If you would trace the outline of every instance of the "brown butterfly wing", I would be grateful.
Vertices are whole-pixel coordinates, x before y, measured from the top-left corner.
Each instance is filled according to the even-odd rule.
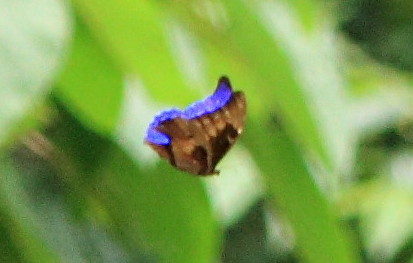
[[[188,121],[189,125],[189,130],[194,134],[195,144],[205,150],[206,154],[206,166],[197,173],[200,175],[206,175],[217,174],[220,172],[214,169],[218,163],[236,141],[243,130],[246,116],[246,103],[244,94],[241,92],[235,92],[226,106],[213,113],[204,115],[198,118]]]
[[[217,164],[228,151],[236,141],[241,133],[242,133],[244,128],[246,116],[246,103],[244,94],[241,92],[235,92],[232,97],[228,104],[217,112],[212,114],[212,118],[218,131],[218,136],[214,137],[211,141],[212,146],[211,157],[211,162],[210,166],[214,169]],[[221,125],[225,122],[225,126]]]
[[[166,134],[171,140],[170,144],[166,145],[159,145],[146,141],[161,157],[168,160],[170,164],[182,170],[193,174],[202,175],[210,175],[219,173],[215,168],[217,164],[228,151],[236,141],[243,130],[246,117],[246,101],[243,92],[234,92],[225,106],[214,112],[209,114],[205,114],[197,118],[191,119],[176,118],[161,123],[156,129],[160,132]],[[225,76],[219,80],[219,83],[226,82],[226,85],[231,88],[229,81]]]
[[[210,175],[219,173],[215,168],[217,164],[228,151],[236,141],[243,130],[246,116],[246,103],[244,94],[241,92],[235,92],[226,106],[213,113],[204,115],[195,119],[187,120],[181,118],[177,118],[162,123],[157,129],[171,138],[171,145],[160,145],[148,143],[161,157],[166,159],[174,166],[184,171],[199,175]]]
[[[157,130],[167,135],[171,138],[171,143],[168,145],[159,145],[148,142],[148,143],[162,158],[166,159],[174,166],[181,170],[194,174],[199,174],[203,171],[207,170],[207,154],[203,147],[200,146],[198,141],[194,138],[197,135],[189,128],[190,126],[188,120],[180,118],[174,118],[176,119],[165,121],[157,127]]]

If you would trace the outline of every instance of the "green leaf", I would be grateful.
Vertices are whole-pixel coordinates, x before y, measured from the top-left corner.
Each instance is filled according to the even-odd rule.
[[[315,117],[308,103],[308,99],[297,79],[293,64],[282,44],[280,41],[276,42],[268,30],[263,25],[260,21],[259,15],[255,12],[248,5],[241,1],[225,2],[231,21],[231,29],[228,33],[228,37],[235,45],[248,62],[253,70],[267,83],[267,87],[260,87],[260,94],[264,96],[266,101],[276,103],[279,107],[286,123],[287,130],[295,137],[297,141],[304,142],[307,147],[321,156],[327,165],[331,166],[331,160],[324,143]]]
[[[200,178],[190,176],[174,170],[171,166],[164,161],[158,168],[140,173],[135,164],[121,151],[116,150],[110,159],[109,166],[101,171],[105,176],[102,180],[102,184],[99,188],[99,193],[103,193],[101,198],[108,207],[109,214],[113,217],[127,239],[132,240],[137,243],[143,242],[161,255],[162,262],[203,262],[207,263],[212,262],[218,257],[218,236],[217,228],[208,199]]]
[[[249,120],[244,141],[251,151],[263,173],[273,204],[281,207],[287,216],[296,236],[298,248],[306,262],[319,263],[326,263],[335,262],[340,263],[359,262],[353,252],[344,230],[339,228],[331,206],[316,185],[307,165],[296,145],[285,134],[267,128],[260,122]]]
[[[81,121],[84,125],[89,127],[100,133],[107,134],[112,133],[118,122],[123,99],[123,76],[119,70],[92,37],[85,27],[81,23],[77,23],[76,32],[73,41],[71,55],[63,73],[58,82],[56,94]]]
[[[168,100],[177,103],[188,103],[188,97],[184,96],[176,96],[176,94],[185,94],[181,91],[187,91],[186,85],[178,68],[168,42],[167,34],[164,24],[167,22],[160,9],[155,2],[128,0],[123,1],[109,0],[102,1],[94,0],[72,0],[75,7],[79,14],[86,23],[92,33],[104,48],[119,65],[123,67],[125,73],[138,74],[147,88],[151,91],[154,96],[160,100]]]
[[[297,1],[290,2],[287,4],[291,4],[295,9],[299,17],[299,19],[301,23],[305,28],[308,32],[310,34],[317,30],[317,26],[319,26],[320,18],[321,17],[326,16],[325,11],[322,7],[320,2],[312,0],[313,1],[303,0],[299,0]]]
[[[0,114],[0,145],[7,137],[11,136],[10,132],[14,130],[19,122],[46,94],[61,62],[61,58],[70,34],[70,22],[65,4],[59,0],[31,1],[15,0],[17,1],[2,1],[0,9]]]

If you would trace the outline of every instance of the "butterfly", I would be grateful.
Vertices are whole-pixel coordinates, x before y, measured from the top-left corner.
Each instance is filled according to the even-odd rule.
[[[219,80],[215,92],[211,95],[202,100],[195,102],[183,110],[174,108],[162,112],[156,116],[148,128],[145,141],[160,157],[168,160],[170,164],[183,171],[197,175],[210,175],[219,174],[215,167],[236,141],[244,128],[246,116],[246,101],[244,93],[240,91],[233,92],[229,79],[223,75]]]

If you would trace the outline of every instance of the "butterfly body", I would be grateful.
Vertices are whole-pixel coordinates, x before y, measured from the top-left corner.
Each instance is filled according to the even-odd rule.
[[[155,118],[149,128],[145,142],[150,146],[163,158],[168,160],[170,164],[181,170],[197,175],[211,175],[220,173],[215,168],[217,164],[235,142],[243,130],[245,122],[246,112],[246,103],[244,94],[241,92],[233,92],[229,80],[225,77],[221,77],[218,83],[218,86],[214,94],[201,101],[194,103],[184,110],[180,111],[175,109],[163,112]]]

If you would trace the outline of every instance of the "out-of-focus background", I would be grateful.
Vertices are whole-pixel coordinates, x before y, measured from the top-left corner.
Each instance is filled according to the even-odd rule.
[[[307,262],[312,263],[413,262],[413,2],[408,0],[293,1],[275,0],[258,1],[230,0],[150,1],[144,0],[0,0],[0,262],[129,262],[216,263]],[[196,177],[179,171],[162,160],[143,143],[146,128],[156,113],[168,107],[183,107],[212,93],[221,74],[229,76],[235,90],[241,90],[247,95],[248,117],[244,133],[236,145],[219,164],[220,176]]]

